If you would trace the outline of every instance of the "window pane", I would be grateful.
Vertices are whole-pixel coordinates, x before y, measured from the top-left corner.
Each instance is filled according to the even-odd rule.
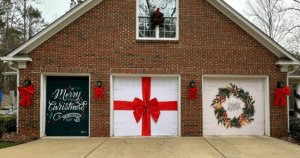
[[[160,13],[161,11],[164,15],[164,17],[176,17],[176,0],[159,0],[159,5]]]
[[[151,15],[151,11],[153,12],[156,6],[156,0],[139,0],[139,16],[149,16]]]
[[[156,28],[152,29],[151,28],[150,18],[139,18],[139,37],[155,37],[155,31],[154,29]]]
[[[159,27],[159,37],[162,38],[176,38],[176,19],[174,18],[165,18],[165,20],[164,25]]]

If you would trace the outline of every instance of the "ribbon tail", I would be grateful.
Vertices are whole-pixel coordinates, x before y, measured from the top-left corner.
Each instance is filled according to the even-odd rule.
[[[284,95],[282,95],[281,98],[281,107],[284,107],[286,104],[286,100]]]
[[[142,125],[142,136],[151,136],[151,128],[150,115],[149,111],[147,111],[143,114]]]
[[[98,93],[96,92],[95,97],[96,101],[98,98]]]
[[[24,107],[25,105],[25,100],[24,96],[22,96],[20,101],[20,105]]]
[[[104,96],[101,92],[100,94],[101,100]]]
[[[279,102],[281,97],[279,96],[277,96],[274,101],[273,103],[277,106],[278,106]]]

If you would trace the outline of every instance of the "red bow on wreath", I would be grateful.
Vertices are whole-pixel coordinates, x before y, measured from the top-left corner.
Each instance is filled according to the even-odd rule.
[[[189,96],[190,99],[194,98],[195,100],[197,97],[196,92],[197,94],[198,90],[197,87],[193,88],[190,88],[189,91],[190,95]]]
[[[27,88],[19,87],[18,86],[19,94],[21,97],[20,105],[24,107],[28,107],[30,104],[30,95],[34,94],[35,89],[34,88],[32,85],[28,86]]]
[[[103,94],[104,88],[103,87],[97,88],[99,87],[95,87],[94,92],[95,90],[95,99],[97,100],[100,95],[101,99],[105,96]]]
[[[283,107],[287,104],[286,103],[285,95],[289,95],[288,96],[290,95],[290,90],[288,86],[286,86],[286,87],[282,89],[278,88],[275,89],[274,93],[276,97],[275,101],[274,102],[274,103],[276,106],[279,104],[279,100],[281,103],[281,107]]]

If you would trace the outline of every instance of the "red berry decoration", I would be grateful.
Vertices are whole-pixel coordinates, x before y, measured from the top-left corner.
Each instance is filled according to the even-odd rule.
[[[50,96],[53,97],[53,95]]]
[[[82,114],[83,116],[83,113]]]
[[[47,122],[50,123],[50,121]]]

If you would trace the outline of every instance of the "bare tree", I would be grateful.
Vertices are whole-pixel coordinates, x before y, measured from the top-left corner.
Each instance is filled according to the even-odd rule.
[[[293,21],[290,14],[288,14],[286,9],[287,5],[284,0],[246,0],[246,6],[247,10],[245,11],[246,15],[248,15],[251,22],[259,28],[271,38],[284,46],[286,38],[290,33],[291,26],[294,26]]]
[[[70,9],[74,8],[76,6],[84,2],[84,0],[71,0],[70,5]]]

